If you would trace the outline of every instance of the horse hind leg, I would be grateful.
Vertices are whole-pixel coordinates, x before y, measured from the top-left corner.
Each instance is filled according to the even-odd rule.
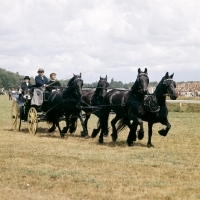
[[[138,122],[140,126],[140,130],[138,132],[138,139],[141,140],[143,139],[144,135],[143,122],[142,120],[138,118]]]

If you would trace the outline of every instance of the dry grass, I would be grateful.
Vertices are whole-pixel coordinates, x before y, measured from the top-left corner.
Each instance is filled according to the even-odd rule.
[[[0,124],[1,139],[0,152],[0,199],[64,199],[100,199],[118,200],[125,199],[129,200],[136,199],[200,199],[200,166],[199,162],[200,158],[199,150],[200,130],[200,113],[170,113],[169,117],[172,127],[167,137],[161,137],[157,132],[162,126],[158,124],[154,126],[153,143],[156,147],[149,149],[146,147],[147,139],[147,129],[145,129],[145,138],[141,141],[137,141],[135,147],[131,148],[127,146],[125,142],[128,130],[120,133],[118,141],[113,144],[110,137],[106,138],[103,146],[98,144],[98,138],[92,139],[83,139],[79,137],[81,129],[79,124],[76,133],[72,136],[66,136],[63,140],[59,138],[58,131],[50,135],[46,133],[47,123],[40,123],[38,133],[34,136],[29,134],[25,123],[22,123],[22,132],[12,132],[10,124],[10,115],[11,101],[9,102],[5,96],[0,96],[0,115],[1,119]],[[90,121],[90,131],[95,128],[96,118],[92,117]]]

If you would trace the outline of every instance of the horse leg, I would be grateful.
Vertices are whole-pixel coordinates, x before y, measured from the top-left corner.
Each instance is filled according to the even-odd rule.
[[[134,146],[134,142],[132,141],[136,141],[136,132],[138,124],[135,120],[131,125],[130,127],[130,131],[127,139],[127,141],[128,146],[131,146],[129,147]]]
[[[93,129],[93,130],[91,137],[93,138],[97,136],[96,135],[100,132],[101,128],[100,125],[100,121],[98,119],[97,125],[97,129]]]
[[[88,128],[87,127],[88,121],[91,115],[92,114],[86,114],[86,117],[84,121],[84,126],[87,132],[88,132]],[[84,132],[84,128],[81,134],[84,134],[85,130]]]
[[[114,119],[113,118],[111,122],[112,128],[112,132],[111,137],[112,135],[112,140],[115,142],[116,141],[118,137],[117,130],[115,126],[115,125],[120,118],[121,120],[121,117],[120,116],[116,114],[115,118]]]
[[[55,131],[56,127],[56,122],[53,122],[53,123],[52,127],[48,129],[49,134],[50,133],[54,131]]]
[[[138,132],[138,139],[141,140],[143,139],[144,135],[143,121],[139,118],[138,119],[138,123],[140,126],[140,130]]]
[[[82,116],[82,112],[80,110],[80,113],[78,115],[79,119],[80,119],[83,130],[83,132],[81,134],[82,137],[88,138],[88,133],[83,120]]]
[[[59,131],[60,131],[60,136],[61,136],[61,138],[64,138],[65,134],[66,134],[69,128],[69,124],[70,124],[69,115],[65,115],[66,127],[63,128],[62,130],[60,128]],[[59,119],[57,120],[57,122],[59,126]],[[58,127],[59,128],[59,127]]]
[[[103,137],[106,135],[108,135],[108,117],[107,120],[104,120],[106,119],[101,117],[100,122],[100,126],[101,132],[99,138],[99,143],[103,143],[103,139],[104,141]],[[102,121],[103,120],[105,121]]]
[[[131,113],[130,120],[132,120],[137,123],[137,125],[141,126],[140,127],[140,130],[138,132],[138,139],[141,140],[143,139],[144,135],[143,120],[137,117],[136,115],[132,114]]]
[[[54,126],[55,124],[58,128],[60,133],[61,138],[62,138],[65,136],[62,137],[61,132],[62,132],[59,124],[59,119],[58,119],[54,122]]]
[[[151,143],[152,131],[153,123],[148,122],[148,141],[147,146],[148,148],[153,147],[155,146]]]
[[[166,136],[171,128],[171,124],[169,122],[167,118],[166,118],[162,124],[165,125],[166,125],[166,129],[159,130],[158,133],[163,136]]]
[[[73,114],[70,118],[69,132],[71,133],[71,134],[75,132],[77,127],[77,116],[73,116]]]

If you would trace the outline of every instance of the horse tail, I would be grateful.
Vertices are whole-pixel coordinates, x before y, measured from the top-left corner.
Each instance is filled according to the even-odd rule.
[[[54,123],[56,119],[59,119],[61,115],[61,113],[57,112],[53,109],[52,110],[46,113],[46,117],[47,123]]]
[[[117,124],[117,129],[116,127],[118,133],[119,132],[121,131],[126,127],[127,123],[127,119],[128,118],[124,117],[122,119],[121,118]]]

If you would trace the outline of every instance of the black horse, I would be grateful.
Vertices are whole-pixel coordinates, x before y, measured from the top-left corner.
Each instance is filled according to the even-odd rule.
[[[178,96],[178,94],[175,89],[176,88],[176,84],[173,80],[173,73],[170,77],[167,71],[167,73],[166,74],[159,83],[156,88],[156,89],[152,95],[147,96],[148,100],[144,100],[144,104],[139,106],[135,103],[134,99],[131,99],[129,104],[127,104],[127,113],[129,120],[136,119],[132,117],[135,116],[135,115],[141,119],[148,122],[148,141],[147,146],[149,147],[153,147],[153,144],[151,143],[152,131],[153,124],[159,122],[167,127],[164,129],[158,131],[160,135],[165,136],[166,136],[171,127],[171,126],[168,120],[168,110],[166,104],[166,96],[169,95],[171,100],[175,100]],[[135,141],[136,137],[136,132],[138,124],[137,121],[134,121],[131,126],[132,126],[129,140]],[[119,125],[116,130],[122,130],[122,127],[125,127],[127,119],[128,118],[124,118],[120,120]],[[141,139],[144,138],[142,134]]]
[[[107,81],[107,74],[105,78],[102,78],[100,75],[100,79],[95,90],[96,91],[88,90],[82,91],[83,93],[81,97],[81,105],[83,106],[83,110],[86,114],[85,120],[84,122],[86,130],[88,131],[87,126],[88,121],[91,115],[92,114],[96,115],[99,119],[101,112],[99,111],[101,110],[95,107],[103,104],[103,99],[105,96],[107,92],[107,87],[108,89],[109,84]],[[98,129],[97,131],[99,131]]]
[[[63,91],[58,91],[51,93],[48,99],[48,107],[49,109],[46,114],[48,123],[53,123],[53,126],[49,129],[49,133],[55,130],[56,126],[57,126],[60,132],[61,139],[62,138],[63,138],[67,132],[70,127],[70,133],[73,133],[76,129],[76,123],[73,123],[75,122],[77,117],[79,118],[83,127],[84,132],[82,136],[83,136],[87,137],[88,135],[87,131],[85,128],[84,123],[82,118],[80,102],[81,102],[82,91],[83,81],[81,78],[81,74],[79,75],[74,75],[69,81],[66,89],[62,92]],[[64,127],[61,131],[59,124],[59,118],[63,116],[64,114],[66,122],[66,127]]]
[[[115,112],[116,114],[115,118],[111,121],[112,129],[112,137],[113,141],[116,141],[117,137],[116,138],[117,133],[117,129],[116,129],[115,125],[118,120],[123,118],[125,123],[131,128],[130,121],[126,116],[125,103],[126,105],[131,96],[136,102],[136,104],[142,104],[144,97],[144,95],[148,93],[147,92],[149,80],[146,67],[144,72],[143,73],[139,67],[137,78],[135,82],[130,91],[122,91],[115,89],[114,89],[107,93],[105,97],[104,98],[101,116],[100,119],[100,124],[101,132],[99,138],[99,143],[103,143],[103,136],[109,135],[108,134],[108,122],[109,114],[111,110]],[[142,120],[138,119],[137,118],[137,122],[141,125],[141,129],[140,132],[143,132],[143,127]],[[92,137],[95,137],[97,134],[97,132],[93,131]],[[127,144],[131,146],[130,142]]]

